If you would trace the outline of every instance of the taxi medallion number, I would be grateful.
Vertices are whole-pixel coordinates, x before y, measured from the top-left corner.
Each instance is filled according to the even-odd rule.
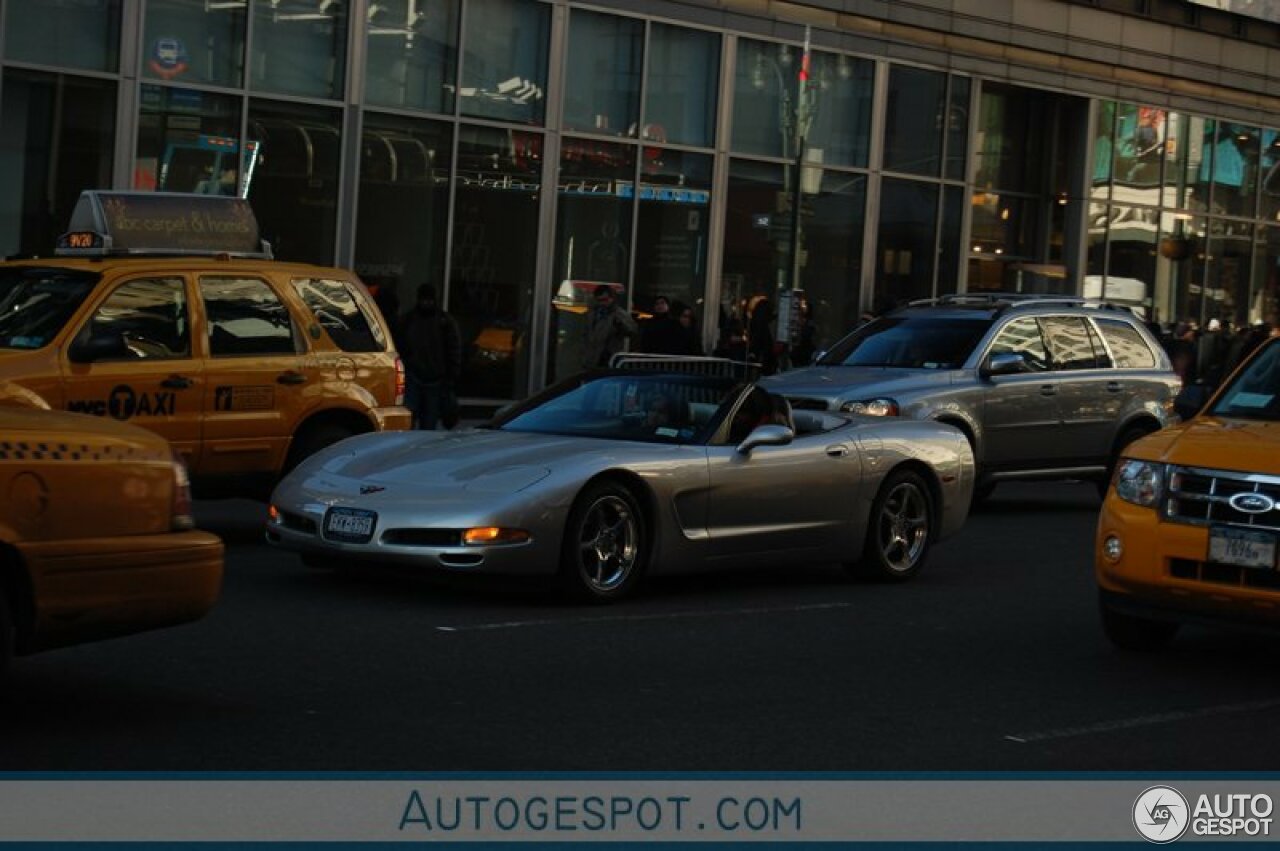
[[[1209,540],[1209,561],[1249,568],[1273,569],[1276,565],[1276,537],[1264,532],[1257,532],[1217,526],[1211,528]]]

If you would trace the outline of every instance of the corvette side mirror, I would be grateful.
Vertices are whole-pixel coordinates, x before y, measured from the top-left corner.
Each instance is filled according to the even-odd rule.
[[[773,424],[757,426],[738,446],[736,451],[740,454],[748,454],[755,448],[761,446],[777,446],[790,444],[794,438],[794,432],[785,426]]]

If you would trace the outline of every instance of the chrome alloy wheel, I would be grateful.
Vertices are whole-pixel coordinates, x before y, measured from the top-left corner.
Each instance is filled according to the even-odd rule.
[[[895,572],[906,572],[911,570],[921,558],[927,546],[929,533],[929,508],[927,498],[913,481],[905,480],[897,483],[887,494],[876,522],[878,545],[885,567]]]
[[[627,502],[619,496],[606,493],[592,502],[583,514],[578,533],[578,560],[581,577],[592,592],[608,593],[625,584],[636,564],[639,553],[640,526]]]

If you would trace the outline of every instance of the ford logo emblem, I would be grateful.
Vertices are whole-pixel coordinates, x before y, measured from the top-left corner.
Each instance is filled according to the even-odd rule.
[[[1276,506],[1276,500],[1262,493],[1245,493],[1238,493],[1230,497],[1228,501],[1232,508],[1243,513],[1254,514],[1261,514],[1273,510]]]

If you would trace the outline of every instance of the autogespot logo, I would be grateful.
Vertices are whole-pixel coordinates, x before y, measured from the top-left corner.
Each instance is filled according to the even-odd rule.
[[[1189,809],[1185,797],[1175,789],[1165,786],[1153,786],[1142,792],[1135,801],[1133,808],[1133,823],[1139,834],[1149,841],[1162,844],[1175,841],[1186,832],[1189,822]]]

